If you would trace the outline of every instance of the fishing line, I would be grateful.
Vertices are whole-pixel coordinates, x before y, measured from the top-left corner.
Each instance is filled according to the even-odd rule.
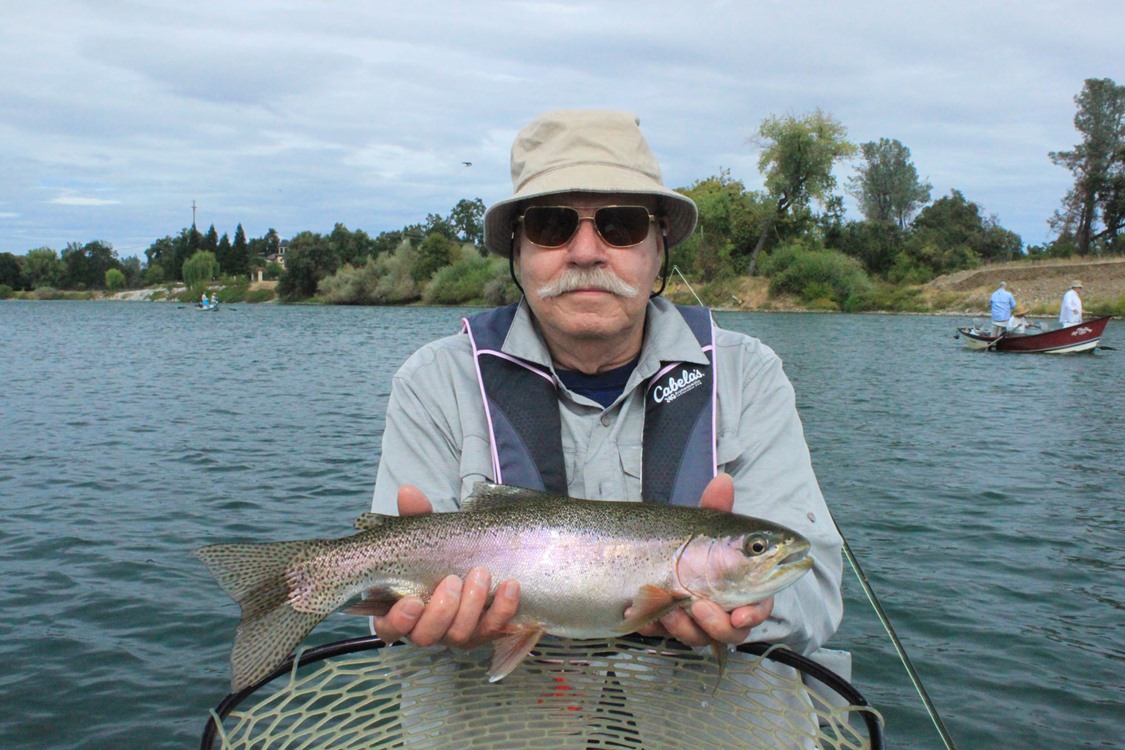
[[[841,537],[844,553],[857,577],[868,599],[889,636],[908,675],[920,697],[928,714],[939,734],[947,750],[956,750],[956,746],[923,685],[892,625],[842,532],[833,519],[836,528]]]

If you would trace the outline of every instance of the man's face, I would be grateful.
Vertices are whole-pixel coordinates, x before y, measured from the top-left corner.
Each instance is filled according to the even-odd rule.
[[[529,240],[523,224],[518,229],[514,252],[517,274],[531,308],[549,341],[584,343],[600,340],[615,342],[621,337],[642,332],[649,294],[662,266],[662,246],[657,223],[649,223],[646,237],[638,245],[616,248],[599,235],[593,221],[581,220],[574,236],[563,246],[556,248],[542,247]],[[577,208],[581,217],[592,217],[597,208],[607,206],[641,205],[653,211],[652,202],[635,196],[574,193],[545,197],[530,205],[565,206]],[[615,286],[616,280],[633,289],[633,295],[607,290],[604,286]]]

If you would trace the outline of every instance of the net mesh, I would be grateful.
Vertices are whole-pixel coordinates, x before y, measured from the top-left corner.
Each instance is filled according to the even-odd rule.
[[[717,663],[708,651],[694,651],[666,641],[566,641],[544,640],[520,667],[497,684],[487,682],[488,648],[472,652],[408,647],[373,648],[314,661],[254,690],[234,707],[213,712],[202,748],[333,748],[338,750],[397,748],[445,750],[455,748],[586,750],[594,748],[641,749],[700,747],[881,749],[881,720],[854,689],[830,672],[820,679],[844,684],[843,693],[818,681],[810,689],[799,670],[777,660],[777,651],[760,655],[732,652],[720,681]]]

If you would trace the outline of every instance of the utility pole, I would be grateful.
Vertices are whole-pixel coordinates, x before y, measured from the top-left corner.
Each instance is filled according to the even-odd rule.
[[[194,232],[196,229],[196,202],[194,199],[192,205],[193,217],[192,228]]]

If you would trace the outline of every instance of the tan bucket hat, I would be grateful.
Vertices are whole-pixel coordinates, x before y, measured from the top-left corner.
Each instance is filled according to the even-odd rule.
[[[1027,314],[1030,310],[1029,306],[1021,303],[1016,306],[1012,314],[1016,316],[1023,316]]]
[[[1083,288],[1081,281],[1077,280],[1073,280],[1071,284],[1071,288]]]
[[[657,210],[668,221],[666,246],[670,249],[690,236],[697,222],[697,208],[691,199],[663,186],[659,165],[639,127],[639,119],[632,113],[610,110],[557,110],[540,115],[519,132],[511,149],[512,196],[489,206],[484,219],[484,241],[489,250],[505,257],[511,256],[513,226],[523,202],[536,197],[569,192],[616,193],[657,196]]]

